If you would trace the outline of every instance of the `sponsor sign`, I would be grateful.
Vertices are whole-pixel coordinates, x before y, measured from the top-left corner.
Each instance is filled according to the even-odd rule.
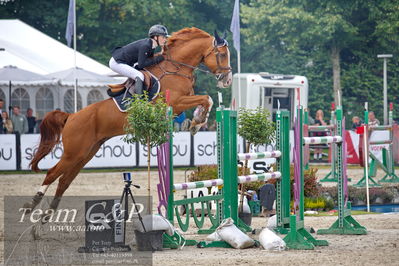
[[[15,135],[13,134],[2,134],[0,138],[0,170],[15,170],[16,168],[17,157],[16,152],[16,144]]]
[[[136,165],[136,151],[135,144],[128,144],[123,141],[121,136],[117,136],[110,139],[103,144],[92,159],[86,164],[85,168],[119,167],[131,167]],[[37,150],[40,139],[40,135],[37,134],[21,135],[21,169],[25,170],[29,170],[29,164]],[[39,169],[48,169],[54,166],[60,159],[63,154],[63,146],[61,142],[54,147],[52,151],[39,162]]]
[[[382,141],[389,140],[389,131],[387,130],[383,131],[373,131],[370,136],[369,141]],[[379,144],[377,145],[370,145],[369,148],[370,152],[374,154],[378,160],[382,162],[382,148],[389,149],[389,144]],[[371,157],[370,160],[371,162]]]
[[[217,145],[216,132],[198,132],[194,137],[194,165],[208,165],[217,164]],[[237,152],[239,153],[243,152],[243,141],[242,137],[238,136],[237,143]]]
[[[190,132],[178,132],[174,133],[173,140],[173,162],[174,166],[190,166],[191,144],[191,139]],[[139,167],[143,167],[147,166],[147,162],[148,150],[146,145],[139,144]],[[157,166],[157,147],[151,148],[151,153],[150,160],[151,166]]]

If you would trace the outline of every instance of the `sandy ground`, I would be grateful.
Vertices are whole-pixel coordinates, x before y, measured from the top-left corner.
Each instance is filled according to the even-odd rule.
[[[292,250],[280,252],[270,252],[256,248],[241,250],[214,248],[200,249],[194,247],[186,247],[182,250],[165,250],[153,254],[153,265],[173,265],[189,263],[195,265],[254,265],[266,263],[281,265],[298,265],[303,264],[330,265],[399,265],[399,213],[394,214],[364,215],[355,216],[359,223],[368,228],[368,235],[352,236],[316,235],[316,239],[324,239],[329,241],[329,247],[318,247],[311,251],[300,251]],[[81,173],[72,184],[65,194],[70,196],[81,195],[91,196],[106,195],[119,197],[123,188],[122,173]],[[0,240],[4,242],[4,203],[3,196],[10,195],[32,196],[37,190],[44,178],[44,174],[26,174],[22,175],[0,175],[0,194],[1,198],[0,207]],[[329,227],[335,221],[337,217],[305,217],[305,225],[316,229]],[[143,187],[139,190],[134,189],[135,195],[147,195],[147,172],[134,172],[134,181]],[[354,183],[362,177],[362,170],[349,168],[347,173]],[[252,221],[252,228],[260,229],[266,225],[267,218],[254,217]],[[196,236],[194,228],[190,227],[189,231],[184,235],[189,239],[204,239],[205,236]],[[156,197],[157,172],[152,172],[152,195]],[[175,182],[183,182],[185,178],[185,171],[175,171]],[[0,245],[0,262],[4,264],[4,246]],[[323,177],[328,173],[328,169],[321,169],[318,173],[318,177]],[[46,195],[53,195],[56,186],[51,186]],[[258,235],[249,234],[253,238],[258,240]],[[322,185],[335,185],[326,183]]]

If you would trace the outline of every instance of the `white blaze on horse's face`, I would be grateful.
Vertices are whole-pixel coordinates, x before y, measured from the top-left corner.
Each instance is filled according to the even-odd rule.
[[[230,86],[231,86],[232,82],[232,73],[230,63],[230,53],[227,45],[222,47],[227,51],[224,52],[228,55],[226,56],[227,62],[227,67],[230,68],[229,72],[223,76],[224,77],[220,80],[218,80],[218,82],[217,86],[220,88],[226,88]],[[222,63],[224,63],[223,60]]]
[[[230,63],[230,53],[228,47],[227,41],[218,37],[218,41],[215,37],[212,42],[212,48],[204,57],[204,63],[215,75],[218,82],[217,85],[220,88],[224,88],[229,87],[232,83],[232,75]]]

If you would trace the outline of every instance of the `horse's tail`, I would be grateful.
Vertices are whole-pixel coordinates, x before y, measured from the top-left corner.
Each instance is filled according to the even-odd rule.
[[[61,133],[68,118],[70,114],[65,112],[57,111],[52,111],[46,115],[40,125],[40,130],[41,138],[40,143],[38,149],[33,158],[30,164],[32,170],[37,172],[39,171],[38,164],[40,160],[44,158],[47,154],[51,152],[52,148],[58,143],[60,142]]]

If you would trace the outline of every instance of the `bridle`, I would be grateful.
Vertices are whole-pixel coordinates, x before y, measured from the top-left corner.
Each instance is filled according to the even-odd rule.
[[[192,69],[193,71],[197,70],[202,72],[208,74],[215,76],[217,81],[221,81],[232,71],[232,67],[225,67],[221,65],[221,57],[226,56],[226,53],[221,53],[218,48],[221,47],[228,46],[228,42],[224,40],[223,44],[217,44],[216,38],[213,41],[213,47],[206,56],[203,57],[200,62],[202,62],[209,56],[213,53],[216,57],[217,67],[215,73],[211,71],[203,69],[197,66],[194,66],[177,61],[172,59],[170,53],[168,53],[169,49],[166,49],[166,53],[165,61],[168,61],[178,70],[174,71],[169,71],[165,69],[160,65],[157,66],[164,72],[159,78],[160,81],[165,75],[176,75],[184,77],[190,80],[193,80],[193,75],[188,75],[183,73],[179,73],[183,66]],[[165,43],[166,48],[167,47]]]

